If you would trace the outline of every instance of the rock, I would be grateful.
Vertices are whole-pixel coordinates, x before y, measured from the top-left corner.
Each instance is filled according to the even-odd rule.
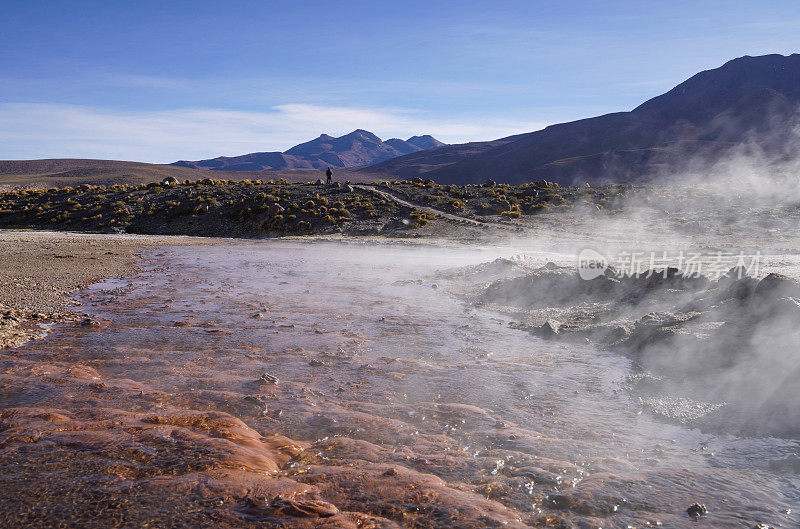
[[[668,267],[662,270],[650,270],[651,275],[648,277],[649,283],[655,285],[661,282],[670,282],[683,277],[683,275],[680,269],[673,267]]]
[[[554,494],[547,497],[546,500],[548,507],[560,510],[566,510],[570,508],[572,504],[572,500],[569,495],[561,494]]]
[[[611,344],[620,342],[629,338],[631,333],[630,329],[623,325],[618,325],[613,327],[607,331],[601,337],[602,342],[607,344]]]
[[[547,339],[558,335],[561,324],[555,320],[549,319],[540,327],[538,331],[540,336]]]
[[[99,321],[89,317],[88,317],[81,319],[80,324],[82,326],[95,326],[100,325]]]
[[[727,299],[742,301],[750,298],[758,284],[758,280],[747,276],[737,280],[724,276],[718,282],[719,297],[723,300],[729,300]]]
[[[708,511],[704,504],[697,503],[693,503],[688,507],[686,511],[689,516],[693,518],[698,518],[707,515]]]
[[[178,184],[178,180],[174,177],[172,176],[168,176],[161,181],[162,185],[168,186],[172,187]]]
[[[273,384],[277,384],[279,380],[277,377],[266,372],[264,372],[259,378],[260,381],[266,383]]]
[[[324,182],[320,179],[318,179],[313,183],[316,185],[322,185],[323,183]]]
[[[353,192],[354,188],[350,185],[348,184],[344,184],[344,185],[342,188],[344,192],[349,192],[347,193]]]
[[[397,474],[397,473],[396,469],[392,468],[387,469],[382,475],[387,476],[396,476]]]
[[[280,214],[285,211],[285,207],[284,209],[280,204],[274,203],[269,206],[268,211],[268,216],[270,217],[274,217]]]
[[[795,297],[800,298],[800,284],[788,277],[781,274],[774,273],[770,273],[759,282],[753,293],[754,298],[761,300],[771,299],[775,299],[783,297]]]
[[[643,283],[643,287],[651,290],[653,289],[666,288],[682,290],[701,290],[709,287],[711,283],[708,278],[698,273],[692,274],[683,274],[679,268],[669,267],[661,270],[653,270],[649,278],[646,274],[641,277]]]
[[[547,262],[546,264],[541,267],[541,269],[552,270],[559,268],[555,263],[551,262]]]
[[[752,529],[775,529],[774,527],[769,525],[765,523],[758,523],[752,527],[754,528]]]
[[[320,499],[310,498],[301,498],[297,497],[285,498],[279,495],[271,501],[268,508],[272,514],[278,514],[295,517],[306,518],[328,518],[339,514],[339,509],[334,505]],[[258,505],[256,502],[251,500],[254,505]]]
[[[621,283],[618,279],[602,275],[588,281],[584,280],[579,285],[583,287],[580,293],[585,296],[595,297],[599,296],[604,299],[608,298],[620,287]]]
[[[324,364],[324,362],[320,360],[316,359],[312,359],[309,363],[310,366],[318,367],[319,366],[323,366]]]
[[[719,286],[732,284],[734,282],[748,277],[746,268],[740,265],[740,266],[733,267],[720,277],[718,281]]]
[[[495,181],[491,179],[489,179],[482,185],[485,187],[494,187],[497,185]]]

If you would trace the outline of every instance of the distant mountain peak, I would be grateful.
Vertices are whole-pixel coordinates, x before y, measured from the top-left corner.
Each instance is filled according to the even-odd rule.
[[[352,132],[342,137],[344,138],[357,137],[378,143],[382,141],[378,136],[371,132],[363,129],[357,129]]]
[[[410,142],[395,138],[384,141],[373,133],[364,129],[358,129],[337,138],[324,133],[312,140],[297,145],[284,152],[265,152],[195,161],[182,160],[173,164],[185,167],[221,170],[267,170],[290,169],[324,169],[329,166],[335,168],[346,168],[370,165],[403,155],[442,145],[442,143],[428,135],[412,137]]]
[[[426,135],[413,136],[406,140],[406,142],[416,146],[423,150],[444,146],[445,144],[437,140],[431,135],[428,134]]]

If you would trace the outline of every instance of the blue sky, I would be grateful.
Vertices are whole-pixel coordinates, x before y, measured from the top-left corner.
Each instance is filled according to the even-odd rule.
[[[728,2],[562,1],[324,1],[239,2],[181,1],[95,2],[4,0],[0,22],[0,159],[56,157],[91,157],[163,162],[286,148],[324,133],[339,135],[357,128],[369,129],[384,138],[430,133],[449,143],[487,139],[538,129],[548,124],[630,109],[697,73],[739,56],[800,52],[800,3],[795,1]]]

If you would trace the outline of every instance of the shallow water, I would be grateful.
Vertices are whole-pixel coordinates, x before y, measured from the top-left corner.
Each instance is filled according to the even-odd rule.
[[[798,441],[711,435],[658,421],[644,412],[622,387],[631,367],[623,357],[585,347],[544,342],[523,331],[511,329],[504,317],[474,309],[446,295],[430,280],[415,281],[443,268],[490,261],[503,252],[479,249],[284,242],[260,242],[160,249],[150,253],[144,272],[130,279],[103,282],[82,294],[83,310],[100,319],[102,326],[61,331],[19,350],[16,357],[32,365],[89,365],[106,384],[89,397],[63,389],[18,389],[5,394],[5,407],[93,407],[147,413],[159,410],[195,410],[228,412],[262,435],[280,434],[305,445],[303,453],[280,465],[280,476],[319,487],[323,497],[341,509],[385,517],[408,526],[480,527],[509,522],[493,511],[483,518],[476,497],[501,504],[515,524],[591,527],[695,526],[684,511],[693,502],[705,503],[710,514],[699,522],[709,527],[751,527],[758,521],[782,528],[799,526]],[[331,477],[333,468],[370,468],[371,462],[436,475],[461,496],[435,502],[443,512],[420,509],[410,518],[407,498],[395,506],[395,496],[376,487],[372,497],[366,495],[374,476]],[[258,381],[265,372],[279,379],[276,383]],[[54,479],[70,481],[70,475],[56,473]],[[176,459],[199,457],[181,452]]]

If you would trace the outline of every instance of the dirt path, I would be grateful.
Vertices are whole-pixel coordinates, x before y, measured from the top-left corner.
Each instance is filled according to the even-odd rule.
[[[386,190],[379,189],[374,186],[359,184],[353,184],[353,187],[361,189],[378,195],[385,199],[390,200],[405,206],[414,208],[434,214],[455,222],[469,224],[484,227],[493,227],[503,229],[516,229],[517,227],[512,225],[495,222],[487,222],[457,215],[451,213],[402,198]]]

